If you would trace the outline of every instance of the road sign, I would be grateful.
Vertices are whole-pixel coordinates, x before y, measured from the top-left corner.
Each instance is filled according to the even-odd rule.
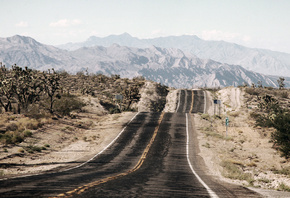
[[[225,122],[226,126],[230,125],[229,124],[229,118],[227,116]]]
[[[115,95],[115,99],[118,100],[123,100],[123,95]]]
[[[215,104],[221,104],[221,100],[216,100],[215,98],[214,103]]]

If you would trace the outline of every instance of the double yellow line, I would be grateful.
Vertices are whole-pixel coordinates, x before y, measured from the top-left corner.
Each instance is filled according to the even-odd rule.
[[[194,92],[192,90],[192,98],[191,107],[189,113],[191,113],[193,108],[194,96]]]
[[[71,191],[69,191],[65,193],[57,195],[55,198],[58,197],[72,197],[73,195],[80,194],[92,187],[105,183],[109,181],[114,180],[121,177],[125,176],[137,170],[141,167],[145,160],[149,151],[149,150],[153,143],[155,139],[157,134],[164,115],[164,112],[162,112],[158,121],[158,124],[155,129],[152,137],[149,143],[146,147],[141,157],[138,162],[133,169],[130,170],[126,172],[118,174],[114,176],[106,178],[101,180],[95,181],[79,187]]]

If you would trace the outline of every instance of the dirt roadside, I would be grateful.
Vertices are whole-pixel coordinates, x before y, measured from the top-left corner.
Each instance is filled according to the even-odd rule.
[[[207,114],[200,115],[196,114],[194,117],[198,134],[198,138],[200,150],[200,155],[204,160],[210,172],[210,174],[224,181],[248,187],[267,197],[290,197],[290,192],[285,192],[275,190],[283,190],[281,188],[290,186],[290,178],[286,175],[276,173],[275,170],[280,170],[290,166],[290,162],[280,157],[278,152],[272,148],[272,144],[269,136],[261,135],[261,129],[254,127],[254,120],[250,119],[249,113],[252,111],[245,107],[244,92],[239,88],[229,87],[223,89],[216,93],[216,97],[221,101],[221,107],[214,106],[213,101],[214,93],[207,92],[208,107],[207,108]],[[226,134],[225,118],[229,117],[230,123]],[[220,111],[220,117],[214,115],[214,111],[218,115]]]

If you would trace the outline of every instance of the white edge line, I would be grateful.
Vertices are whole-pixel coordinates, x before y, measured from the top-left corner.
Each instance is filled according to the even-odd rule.
[[[127,124],[119,133],[111,143],[109,144],[101,151],[85,162],[84,162],[81,164],[77,166],[67,169],[57,172],[52,172],[55,173],[59,173],[64,172],[78,168],[86,164],[91,161],[96,157],[101,154],[108,148],[117,140],[127,127],[135,118],[140,112],[136,113],[135,115]],[[33,176],[48,174],[50,174],[51,173],[47,173],[43,172],[44,173],[39,173],[35,174],[25,175],[13,177],[0,179],[0,181],[14,179],[19,178],[23,178]]]
[[[186,150],[187,160],[192,172],[193,172],[193,173],[198,180],[206,189],[211,198],[218,198],[218,197],[215,192],[210,189],[207,185],[199,176],[195,171],[193,168],[191,163],[189,159],[189,137],[188,120],[188,115],[186,112],[186,131],[187,135]]]
[[[206,95],[207,94],[206,91],[202,91],[204,92],[204,115],[206,112],[206,98],[207,100]]]
[[[180,104],[181,92],[181,90],[179,90],[179,98],[178,105],[175,112],[177,112],[179,108]]]

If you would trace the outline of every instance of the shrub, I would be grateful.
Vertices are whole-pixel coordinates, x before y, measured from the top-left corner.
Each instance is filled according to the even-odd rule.
[[[117,107],[113,107],[115,108],[110,108],[109,111],[110,115],[111,114],[121,113],[120,109]]]
[[[4,134],[0,134],[0,140],[3,144],[7,145],[8,144],[14,144],[21,143],[24,139],[23,135],[18,132],[7,132]]]
[[[235,111],[231,112],[228,114],[233,117],[238,117],[240,113],[241,112]]]
[[[105,100],[107,101],[101,100],[100,99],[100,104],[107,110],[110,112],[110,110],[113,111],[111,110],[117,108],[115,104],[113,104],[109,101]]]
[[[150,107],[150,111],[151,110],[154,112],[162,112],[164,108],[166,103],[166,99],[159,99],[156,101],[151,101]]]
[[[240,166],[243,166],[243,164],[239,162],[232,160],[225,160],[221,162],[221,166],[224,168],[223,175],[231,179],[244,180],[248,181],[249,184],[252,185],[254,180],[253,179],[253,175],[250,173],[244,173],[241,168]]]
[[[272,132],[272,137],[274,144],[278,145],[278,150],[280,150],[282,154],[280,155],[288,159],[290,156],[290,113],[289,111],[287,112],[281,113],[275,116],[274,120],[271,122],[273,122],[273,126],[276,130],[273,134]]]
[[[147,93],[145,94],[149,95],[153,95],[153,91],[149,90],[145,92]]]
[[[19,133],[15,133],[15,135],[14,133],[11,139],[11,143],[13,144],[20,143],[24,140],[23,135],[22,137]]]
[[[42,123],[37,120],[33,119],[31,120],[29,120],[26,124],[26,126],[28,129],[35,130],[41,127],[42,125]]]
[[[206,120],[210,120],[210,115],[208,114],[203,114],[202,113],[201,118]]]
[[[12,139],[11,135],[4,133],[6,134],[0,134],[0,137],[1,143],[6,144],[4,145],[11,144],[11,137]]]
[[[283,91],[282,93],[281,91],[281,97],[284,98],[288,98],[288,92],[287,91]]]
[[[283,168],[280,170],[274,170],[273,172],[276,174],[283,174],[289,176],[290,176],[290,167],[285,167],[287,168]]]
[[[27,130],[23,131],[24,138],[25,137],[31,137],[32,136],[32,132],[30,130]]]
[[[10,123],[10,124],[6,126],[6,131],[16,131],[18,128],[17,124],[13,123]]]
[[[49,144],[45,144],[44,147],[49,148],[51,146]]]
[[[61,115],[70,115],[71,112],[75,110],[79,110],[86,105],[76,97],[71,97],[63,96],[55,102],[54,110]]]
[[[250,95],[257,95],[258,96],[260,94],[258,90],[259,89],[253,88],[246,88],[245,91],[247,93]]]
[[[277,190],[283,191],[287,191],[290,192],[290,187],[287,185],[283,183],[281,183],[278,188]]]
[[[34,146],[30,145],[30,146],[25,147],[25,149],[28,153],[41,152],[43,148],[38,146]]]

